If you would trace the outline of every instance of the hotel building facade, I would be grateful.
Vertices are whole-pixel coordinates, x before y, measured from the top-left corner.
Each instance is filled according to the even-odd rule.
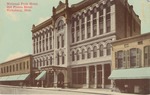
[[[0,84],[5,85],[13,85],[18,86],[20,85],[31,86],[32,84],[33,79],[32,78],[32,55],[28,55],[23,57],[18,58],[5,62],[1,63],[0,66]]]
[[[65,0],[65,3],[60,1],[58,6],[53,8],[53,13],[51,17],[47,20],[38,25],[33,25],[32,29],[33,51],[33,68],[35,81],[34,85],[39,84],[40,86],[51,87],[62,87],[60,86],[69,87],[96,88],[109,88],[111,83],[111,82],[108,78],[111,72],[111,65],[112,61],[111,52],[111,47],[112,47],[111,43],[118,39],[130,37],[136,35],[140,35],[141,22],[139,18],[135,13],[132,6],[128,4],[127,0],[84,0],[76,4],[74,4],[69,7],[68,0]]]
[[[112,53],[112,72],[109,78],[110,79],[114,80],[114,88],[122,92],[137,93],[146,94],[150,93],[150,33],[146,33],[138,36],[122,39],[112,43],[112,48],[113,46]]]

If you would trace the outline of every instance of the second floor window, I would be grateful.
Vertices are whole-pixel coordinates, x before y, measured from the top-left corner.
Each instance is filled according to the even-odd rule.
[[[72,55],[72,61],[75,61],[74,52],[73,50]]]
[[[89,47],[87,50],[87,58],[90,59],[91,57],[91,49]]]
[[[104,56],[103,55],[104,50],[103,52],[104,46],[102,45],[101,44],[99,49],[100,57]]]
[[[97,56],[97,49],[96,45],[93,49],[93,57],[96,58]]]
[[[146,66],[150,66],[150,46],[145,46],[144,49],[144,65]]]
[[[135,47],[134,49],[131,49],[130,52],[130,67],[135,67],[136,65],[136,56],[137,52]]]

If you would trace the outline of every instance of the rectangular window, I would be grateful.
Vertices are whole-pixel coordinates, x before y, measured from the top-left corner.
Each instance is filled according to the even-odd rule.
[[[97,34],[97,22],[96,18],[93,22],[93,36],[96,36]]]
[[[59,39],[59,35],[57,38],[57,48],[59,48],[59,43],[60,45]]]
[[[27,61],[27,69],[29,69],[29,61]]]
[[[82,36],[82,40],[86,39],[85,38],[85,25],[83,23],[81,29]]]
[[[130,52],[130,67],[135,67],[136,65],[136,56],[137,52],[135,47],[134,49],[131,49]]]
[[[106,26],[107,28],[106,29],[107,33],[111,31],[110,28],[110,22],[111,24],[110,19],[110,14],[106,15]]]
[[[144,63],[146,67],[149,66],[150,66],[150,46],[145,46],[144,49]]]
[[[78,26],[76,31],[77,35],[77,41],[79,41],[80,35],[79,28]]]
[[[118,53],[117,51],[117,57],[118,63],[117,61],[118,65],[117,67],[119,68],[123,68],[124,67],[124,63],[123,65],[124,61],[123,58],[124,60],[124,55],[123,51],[119,51]]]
[[[103,33],[103,17],[100,17],[99,21],[100,19],[99,24],[100,25],[99,28],[100,30],[99,31],[100,33],[98,34],[102,35]]]
[[[90,38],[91,34],[90,32],[91,32],[90,22],[88,22],[87,25],[87,38]]]
[[[72,43],[74,43],[74,28],[72,28]]]

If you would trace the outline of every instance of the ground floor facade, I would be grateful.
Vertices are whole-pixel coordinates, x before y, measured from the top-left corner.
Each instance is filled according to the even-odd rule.
[[[47,87],[65,87],[82,88],[110,88],[111,81],[108,78],[111,72],[111,69],[110,64],[102,64],[92,65],[93,64],[89,65],[74,66],[70,67],[61,67],[55,66],[43,67],[40,71],[36,71],[34,74],[33,78],[35,78],[34,82],[34,86]]]
[[[127,79],[125,80],[117,80],[113,81],[115,82],[115,87],[119,89],[121,92],[128,93],[133,93],[142,94],[146,94],[150,93],[150,79]]]
[[[32,79],[31,74],[27,73],[29,74],[22,74],[14,75],[4,76],[0,77],[0,84],[3,85],[8,85],[21,86],[32,86],[32,81],[31,77]]]

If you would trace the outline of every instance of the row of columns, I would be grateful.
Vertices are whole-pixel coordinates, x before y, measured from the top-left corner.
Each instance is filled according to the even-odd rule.
[[[103,50],[103,56],[101,57],[106,57],[107,55],[107,53],[106,55],[107,51],[105,47]],[[79,59],[82,60],[82,53],[79,53]],[[97,56],[96,58],[100,57],[100,54],[98,49]],[[87,57],[87,52],[85,52],[85,59],[89,59]],[[93,50],[91,53],[91,58],[95,58],[93,56]],[[77,60],[77,56],[75,54],[74,59]],[[73,56],[73,55],[72,54],[72,56]]]
[[[103,33],[106,33],[106,9],[103,9]],[[96,18],[97,22],[96,20],[97,24],[97,34],[98,36],[100,32],[99,27],[100,23],[99,25],[100,21],[99,23],[100,13],[98,10],[96,15],[98,16]],[[90,37],[93,37],[93,31],[92,33],[93,29],[93,14],[91,14],[90,17],[90,25],[91,29],[90,27],[91,31],[90,29],[91,33],[90,31],[91,34]],[[84,30],[85,34],[84,32],[85,36],[85,39],[89,38],[86,36],[88,35],[87,32],[87,26],[88,20],[87,22],[87,17],[85,16],[84,20],[85,18],[84,22],[85,21],[84,25],[85,31]],[[84,31],[81,30],[82,23],[80,18],[79,22],[80,26],[79,24],[80,28],[79,29],[80,34],[79,38],[81,41],[82,37],[82,34],[80,33]],[[77,32],[75,32],[74,33],[74,39],[76,43],[77,41]],[[75,21],[74,24],[75,22],[74,29],[76,31],[76,28],[77,24]]]
[[[90,72],[89,74],[90,70],[89,67],[91,66],[86,66],[86,88],[89,88],[90,86]],[[102,88],[105,88],[105,81],[104,72],[105,74],[104,69],[104,64],[102,64]],[[97,75],[98,77],[97,72],[97,65],[94,65],[95,71],[95,75],[94,82],[95,80],[94,87],[95,88],[99,87],[98,86],[97,83]]]
[[[54,45],[53,40],[53,33],[52,31],[50,36],[50,33],[48,33],[48,37],[45,35],[46,36],[40,35],[41,37],[33,38],[34,42],[34,46],[33,44],[34,47],[33,48],[35,52],[34,51],[35,54],[38,53],[40,52],[40,48],[41,48],[41,52],[45,51],[46,51],[46,45],[47,47],[48,45],[48,49],[49,51],[52,47],[53,49],[53,43]],[[43,46],[45,49],[45,50],[43,50]],[[51,37],[51,41],[50,43],[50,39]],[[47,42],[46,44],[46,40],[47,38]],[[41,40],[41,44],[40,46],[40,42]],[[44,44],[43,42],[44,39]],[[38,42],[38,47],[37,45]],[[43,36],[44,37],[42,37],[42,36]],[[41,39],[40,40],[40,38],[41,38]],[[38,49],[38,52],[37,51]]]

